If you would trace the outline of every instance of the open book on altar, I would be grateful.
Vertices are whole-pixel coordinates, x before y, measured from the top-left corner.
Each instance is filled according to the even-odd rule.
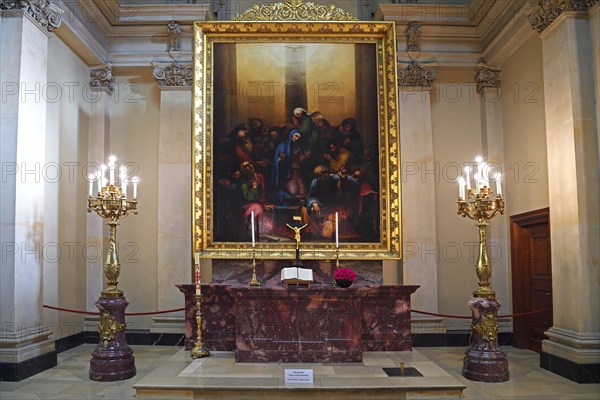
[[[288,284],[308,284],[310,287],[310,284],[313,280],[313,273],[312,269],[309,269],[297,267],[286,267],[281,270],[281,280],[285,282],[287,287]]]

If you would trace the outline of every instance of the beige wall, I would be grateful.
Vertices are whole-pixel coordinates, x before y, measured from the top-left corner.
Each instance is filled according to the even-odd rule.
[[[87,161],[89,101],[85,86],[89,80],[89,69],[77,56],[58,39],[53,36],[48,43],[48,82],[45,88],[41,88],[40,98],[47,103],[46,159],[45,168],[41,170],[45,183],[45,206],[43,266],[43,300],[44,304],[73,309],[85,309],[85,259],[83,253],[86,241],[86,200],[88,188],[84,170]],[[44,320],[53,333],[51,339],[56,339],[74,334],[83,330],[83,315],[55,311],[44,309]]]
[[[115,70],[116,78],[115,89],[111,101],[109,153],[115,155],[125,161],[135,163],[138,169],[137,174],[140,180],[138,191],[138,215],[131,215],[121,221],[117,231],[117,239],[121,270],[119,285],[130,304],[126,312],[155,311],[157,306],[157,261],[158,172],[159,113],[160,95],[156,81],[153,77],[151,68],[145,68],[124,68]],[[128,329],[147,329],[151,323],[151,316],[146,317],[128,317]],[[167,288],[166,290],[178,290],[175,288]]]
[[[524,44],[511,55],[501,67],[502,75],[502,101],[505,155],[504,187],[509,216],[548,207],[549,203],[548,196],[547,161],[545,124],[542,52],[541,40],[533,34]]]
[[[596,117],[597,129],[600,129],[600,54],[600,5],[597,4],[593,13],[591,13],[590,25],[591,31],[594,66],[596,105]],[[600,139],[599,142],[599,150],[600,153]]]
[[[457,216],[458,185],[456,181],[459,166],[464,168],[464,163],[472,161],[476,155],[481,153],[481,131],[480,102],[473,83],[474,69],[460,71],[440,71],[432,95],[432,115],[434,162],[437,170],[435,177],[422,171],[421,179],[436,179],[435,188],[435,199],[437,219],[439,312],[447,314],[470,315],[467,303],[477,286],[474,266],[476,259],[477,230],[473,221]],[[445,322],[447,330],[470,329],[470,320],[447,319]],[[424,248],[420,252],[420,257],[432,257]]]

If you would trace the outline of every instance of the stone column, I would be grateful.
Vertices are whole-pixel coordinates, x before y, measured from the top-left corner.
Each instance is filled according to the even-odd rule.
[[[158,310],[181,308],[184,304],[184,300],[175,285],[191,282],[193,257],[191,236],[192,228],[191,178],[192,90],[193,71],[191,64],[168,63],[153,63],[154,75],[158,82],[160,92],[160,114],[158,166],[159,170],[158,217]],[[184,312],[153,316],[152,333],[182,333],[184,328]]]
[[[490,184],[495,196],[496,192],[495,176],[497,172],[504,173],[504,150],[502,116],[501,89],[501,71],[496,67],[483,63],[479,63],[477,69],[475,80],[480,98],[480,105],[482,145],[482,156],[489,166],[487,173],[490,179]],[[488,229],[489,235],[488,239],[490,256],[493,269],[492,280],[492,286],[496,293],[498,299],[507,305],[509,301],[509,275],[508,248],[508,216],[499,214],[494,217]],[[501,331],[513,332],[510,320],[499,321]]]
[[[593,72],[593,48],[587,9],[594,1],[564,1],[556,2],[542,1],[539,8],[530,18],[531,25],[539,32],[543,47],[544,82],[550,216],[553,293],[553,325],[545,334],[549,339],[542,341],[541,367],[578,382],[599,382],[598,368],[600,364],[600,285],[600,245],[600,165],[598,149],[598,122],[595,107],[595,86]]]
[[[1,130],[0,159],[2,178],[0,225],[1,250],[0,287],[2,298],[0,305],[0,380],[19,381],[56,365],[57,361],[54,342],[48,338],[51,333],[42,320],[42,282],[44,237],[44,178],[42,173],[45,160],[46,104],[41,94],[47,82],[47,58],[49,33],[60,24],[61,9],[44,1],[33,3],[21,2],[0,3],[1,22],[0,27],[0,51],[2,104],[0,111]]]
[[[85,91],[87,99],[90,103],[89,131],[88,140],[88,161],[90,165],[89,172],[94,173],[101,164],[106,163],[109,156],[109,121],[111,96],[113,92],[115,79],[111,64],[90,69],[90,75],[89,90]],[[86,310],[94,313],[97,309],[95,304],[103,288],[104,275],[103,270],[104,260],[104,240],[107,236],[106,222],[95,213],[88,213],[86,224],[87,231],[86,248]],[[91,332],[97,332],[98,316],[86,316],[84,330]],[[96,192],[97,183],[93,187]]]
[[[438,290],[437,269],[438,247],[436,232],[435,183],[433,151],[433,138],[430,93],[431,87],[437,73],[435,65],[425,65],[413,61],[407,64],[398,63],[399,83],[399,108],[402,178],[402,209],[411,211],[403,213],[403,284],[422,286],[412,295],[412,308],[434,312],[438,312]],[[412,314],[412,333],[445,333],[444,318]]]

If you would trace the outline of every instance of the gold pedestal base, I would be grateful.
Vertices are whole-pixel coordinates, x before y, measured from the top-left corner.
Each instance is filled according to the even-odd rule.
[[[256,262],[254,258],[253,260],[253,270],[252,277],[249,283],[248,282],[248,286],[255,287],[260,287],[261,284],[260,283],[257,279],[256,270]]]
[[[191,351],[191,357],[192,359],[208,357],[212,355],[210,351],[203,346],[198,346],[196,345]]]

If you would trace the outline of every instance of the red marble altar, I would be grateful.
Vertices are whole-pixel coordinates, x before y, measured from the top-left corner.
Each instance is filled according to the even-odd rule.
[[[318,284],[310,288],[296,288],[272,287],[250,288],[244,285],[202,285],[203,342],[209,350],[235,351],[236,362],[361,362],[363,351],[412,351],[410,325],[410,296],[419,287],[402,285],[350,288],[346,289]],[[186,311],[185,348],[190,350],[196,337],[194,285],[176,285],[185,296]]]

